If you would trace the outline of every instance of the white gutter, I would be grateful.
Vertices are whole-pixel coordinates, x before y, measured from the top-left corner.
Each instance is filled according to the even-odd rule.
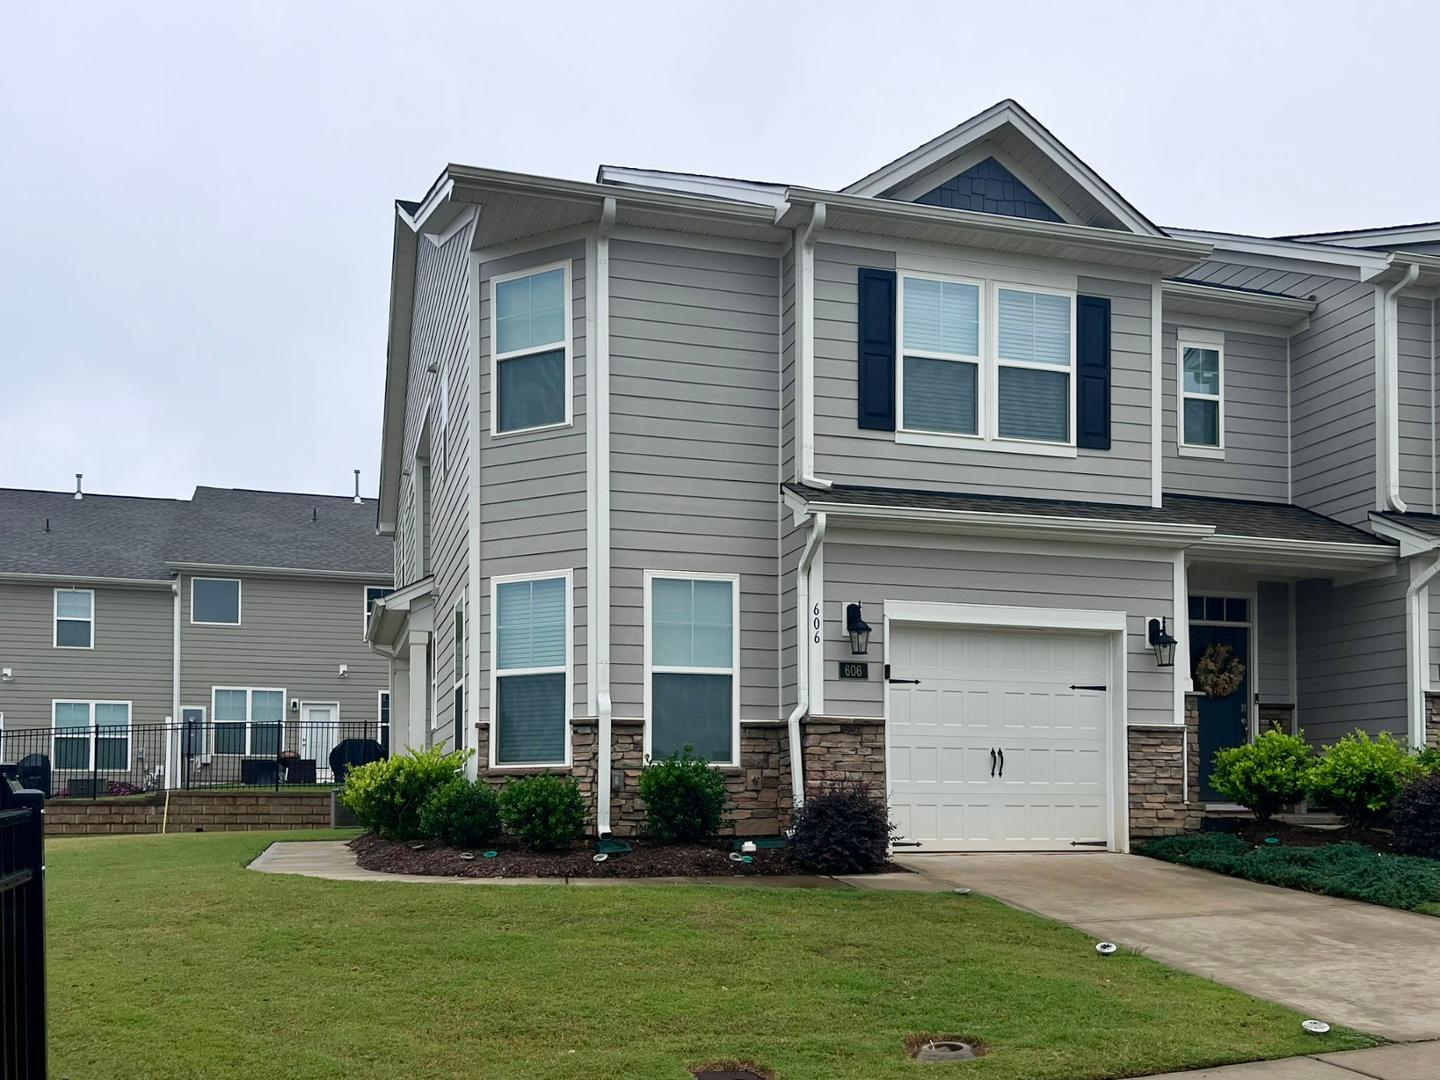
[[[595,296],[594,381],[587,389],[594,404],[593,427],[594,437],[590,466],[594,493],[595,556],[592,579],[587,584],[589,606],[595,611],[595,635],[591,643],[597,680],[595,693],[597,712],[597,832],[602,837],[611,833],[612,787],[612,730],[613,708],[610,685],[611,598],[610,593],[610,421],[609,378],[610,240],[617,212],[616,200],[608,197],[604,200],[595,243],[596,263],[591,277]]]
[[[1377,446],[1377,455],[1381,455],[1383,478],[1380,508],[1404,513],[1407,509],[1400,495],[1399,456],[1399,428],[1398,415],[1399,391],[1398,294],[1415,283],[1419,276],[1421,266],[1412,262],[1401,279],[1379,293],[1377,340],[1378,381],[1383,394],[1380,418],[1381,445]]]
[[[823,543],[827,521],[826,513],[814,514],[812,527],[797,568],[797,653],[796,657],[797,699],[796,706],[787,719],[792,783],[792,807],[797,810],[803,805],[805,796],[802,742],[800,720],[808,712],[810,700],[809,685],[811,641],[810,626],[810,575],[815,556]]]
[[[1425,694],[1428,689],[1429,651],[1429,583],[1440,570],[1440,552],[1432,549],[1428,566],[1417,559],[1411,562],[1412,579],[1406,591],[1407,645],[1407,716],[1410,747],[1417,749],[1425,747],[1426,741]]]
[[[814,248],[817,236],[825,228],[827,206],[821,201],[813,205],[810,216],[803,229],[797,227],[795,246],[797,307],[795,325],[797,364],[795,395],[795,410],[799,449],[796,460],[796,482],[820,489],[829,489],[832,483],[815,476],[815,418],[814,395],[815,387],[814,272]]]

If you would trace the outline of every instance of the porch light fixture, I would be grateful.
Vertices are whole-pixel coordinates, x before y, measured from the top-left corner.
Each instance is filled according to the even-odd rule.
[[[871,627],[862,620],[862,607],[860,603],[852,603],[846,607],[846,626],[850,639],[852,655],[864,655],[868,653],[868,644]]]
[[[1158,668],[1174,667],[1177,640],[1168,632],[1166,618],[1150,619],[1148,625],[1148,642],[1154,651]]]

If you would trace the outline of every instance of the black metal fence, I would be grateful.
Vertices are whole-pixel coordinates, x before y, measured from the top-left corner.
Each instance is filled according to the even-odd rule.
[[[44,1080],[47,1074],[43,870],[43,796],[37,791],[27,790],[14,778],[18,770],[13,765],[0,765],[0,1080]]]
[[[389,756],[389,726],[370,722],[291,720],[277,721],[191,721],[175,724],[8,729],[0,733],[0,760],[15,761],[20,782],[52,799],[90,799],[135,796],[167,790],[322,787],[339,786],[349,767]]]

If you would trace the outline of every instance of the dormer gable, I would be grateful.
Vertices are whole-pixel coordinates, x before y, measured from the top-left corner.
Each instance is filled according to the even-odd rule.
[[[1154,236],[1166,235],[1013,100],[1007,99],[846,187],[844,193],[1039,220],[1047,220]]]

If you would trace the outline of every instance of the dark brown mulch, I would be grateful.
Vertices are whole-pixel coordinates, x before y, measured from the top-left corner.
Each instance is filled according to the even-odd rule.
[[[457,850],[428,844],[417,852],[409,842],[391,842],[366,834],[349,843],[361,868],[389,873],[488,878],[528,877],[627,878],[710,876],[755,876],[796,873],[783,849],[760,849],[749,864],[728,859],[728,848],[694,845],[657,845],[634,839],[632,852],[612,855],[602,863],[593,862],[593,848],[588,844],[569,851],[545,853],[523,851],[510,842],[501,840],[487,849],[474,850],[474,860],[463,860]],[[496,858],[483,858],[482,850],[498,851]]]
[[[1267,838],[1276,837],[1284,846],[1299,847],[1315,847],[1328,844],[1345,843],[1357,843],[1379,853],[1392,853],[1396,850],[1394,834],[1387,831],[1346,826],[1329,828],[1272,821],[1268,826],[1249,819],[1238,819],[1233,830],[1237,836],[1257,846],[1263,844]]]

